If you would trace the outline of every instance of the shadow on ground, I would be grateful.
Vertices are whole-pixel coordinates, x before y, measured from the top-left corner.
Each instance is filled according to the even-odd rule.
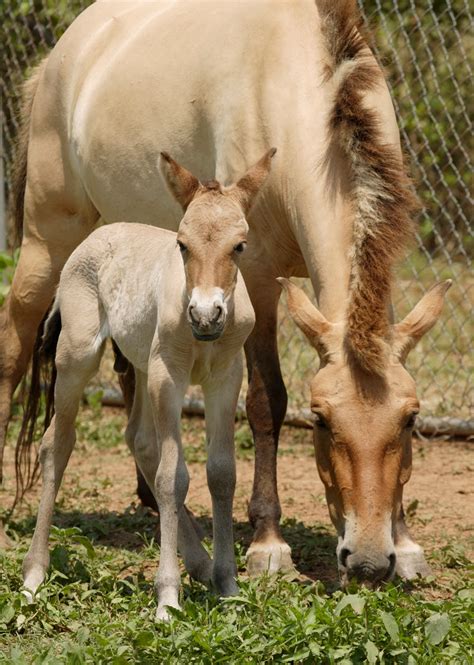
[[[159,520],[157,515],[149,509],[132,504],[122,513],[111,511],[89,512],[56,510],[53,523],[60,528],[78,527],[95,544],[137,552],[153,539],[159,540]],[[308,526],[294,519],[287,519],[282,524],[282,535],[291,547],[293,560],[299,573],[312,580],[322,581],[328,591],[334,590],[338,585],[338,580],[335,554],[337,538],[328,529],[320,525]],[[247,522],[234,522],[234,531],[236,542],[240,544],[244,552],[250,544],[252,537],[252,528]],[[16,533],[20,537],[32,536],[36,519],[32,516],[21,520],[11,522],[9,526],[10,532]],[[212,522],[210,517],[202,516],[194,519],[204,538],[212,538]]]

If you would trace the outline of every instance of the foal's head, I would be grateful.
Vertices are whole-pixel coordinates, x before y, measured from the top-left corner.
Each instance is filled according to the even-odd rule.
[[[246,217],[254,202],[260,188],[269,174],[272,158],[276,151],[273,147],[235,184],[225,187],[214,181],[203,183],[164,152],[160,153],[160,169],[172,194],[182,207],[185,213],[178,230],[177,243],[183,259],[189,303],[187,313],[194,337],[201,341],[211,341],[219,338],[225,327],[229,303],[232,297],[237,279],[239,260],[246,247],[248,228]]]

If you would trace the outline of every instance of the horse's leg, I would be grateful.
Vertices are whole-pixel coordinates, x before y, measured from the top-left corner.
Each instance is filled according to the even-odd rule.
[[[255,465],[253,489],[249,509],[249,519],[255,530],[253,541],[247,553],[248,574],[257,575],[266,571],[273,572],[293,569],[290,548],[281,535],[279,523],[281,512],[277,488],[277,452],[279,435],[286,411],[287,403],[287,396],[280,369],[277,345],[277,307],[281,290],[275,279],[268,277],[262,278],[261,274],[252,279],[246,275],[246,284],[256,313],[256,323],[254,329],[245,346],[249,376],[247,399],[247,414],[255,442]]]
[[[35,152],[32,146],[28,156],[28,168],[34,175],[33,179],[28,176],[24,199],[24,233],[19,260],[10,292],[0,314],[0,478],[7,426],[9,421],[12,395],[26,370],[39,325],[53,298],[61,269],[71,252],[89,233],[99,216],[84,194],[77,198],[77,186],[74,195],[66,192],[65,175],[67,168],[63,163],[61,149],[40,144]],[[48,150],[49,169],[44,168],[44,150]]]
[[[179,608],[180,574],[177,555],[178,543],[178,516],[183,509],[189,483],[189,477],[184,458],[180,433],[181,410],[188,381],[188,377],[173,369],[170,362],[165,362],[158,356],[151,360],[149,365],[148,386],[159,449],[159,463],[154,484],[155,494],[159,508],[161,529],[160,558],[155,584],[158,597],[158,606],[156,616],[157,620],[165,620],[169,618],[167,607]]]
[[[31,599],[44,578],[49,564],[48,542],[55,501],[62,478],[76,440],[74,423],[85,386],[97,370],[103,349],[86,351],[93,348],[89,338],[83,345],[71,344],[70,336],[65,335],[60,338],[58,353],[63,352],[63,360],[58,366],[58,371],[55,392],[55,407],[56,413],[43,439],[40,449],[40,459],[42,470],[42,490],[36,525],[31,544],[23,563],[23,571],[24,585]]]
[[[396,573],[401,577],[407,579],[415,578],[419,575],[423,577],[427,576],[431,574],[431,570],[426,560],[422,547],[412,539],[405,522],[403,507],[401,507],[395,529]]]
[[[159,452],[155,427],[146,382],[146,376],[136,371],[135,395],[126,432],[126,441],[135,459],[137,468],[141,476],[147,484],[148,491],[153,495],[156,474],[159,462]],[[212,561],[203,546],[190,516],[184,506],[179,512],[178,533],[178,548],[183,557],[186,569],[192,578],[205,584],[209,583],[211,577]]]
[[[232,518],[236,473],[234,443],[235,412],[242,381],[242,358],[239,354],[232,367],[213,379],[212,384],[203,386],[204,392],[208,453],[207,466],[207,479],[212,499],[213,517],[213,560],[212,580],[215,588],[223,596],[236,595],[239,591],[235,580],[237,575],[234,548],[233,527]]]

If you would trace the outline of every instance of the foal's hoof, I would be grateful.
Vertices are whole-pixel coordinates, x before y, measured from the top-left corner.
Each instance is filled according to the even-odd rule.
[[[25,588],[23,589],[22,589],[21,593],[26,599],[29,604],[34,604],[35,602],[35,595],[33,591],[29,589]]]
[[[255,543],[251,544],[246,556],[248,574],[252,577],[258,576],[267,573],[273,574],[279,572],[294,572],[295,570],[291,556],[291,550],[288,544],[284,542],[275,541],[264,543]]]
[[[401,577],[405,579],[414,579],[420,576],[425,577],[429,576],[432,572],[430,567],[426,561],[423,550],[418,544],[412,542],[396,547],[396,573]]]
[[[0,550],[4,550],[12,548],[14,545],[13,541],[10,539],[6,533],[2,522],[0,520]]]
[[[161,621],[168,622],[172,616],[170,612],[168,611],[170,606],[164,605],[160,605],[162,606],[158,606],[155,617],[155,621]],[[179,605],[180,604],[176,604],[171,606],[179,610],[181,609]]]
[[[240,595],[239,588],[236,581],[234,577],[228,577],[230,578],[221,579],[221,578],[213,580],[213,586],[215,590],[220,597],[231,597]]]
[[[211,583],[212,577],[212,573],[213,565],[212,561],[209,556],[206,560],[204,557],[199,561],[194,561],[186,566],[187,571],[192,579],[201,583],[207,586]]]

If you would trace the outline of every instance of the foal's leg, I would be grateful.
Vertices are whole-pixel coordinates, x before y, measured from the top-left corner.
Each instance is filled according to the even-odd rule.
[[[232,515],[236,475],[234,441],[235,412],[242,381],[242,358],[240,353],[233,366],[220,376],[215,378],[210,384],[204,386],[207,438],[208,446],[207,477],[213,505],[213,532],[214,562],[212,573],[212,580],[215,587],[220,594],[225,596],[238,594],[238,587],[235,579],[237,574],[235,560]]]
[[[159,356],[151,361],[149,367],[148,386],[154,417],[158,443],[160,447],[160,459],[154,483],[155,492],[160,514],[161,537],[160,560],[155,584],[158,597],[158,604],[156,619],[169,619],[167,607],[180,608],[178,599],[180,584],[180,574],[177,555],[178,539],[178,516],[184,508],[184,503],[189,484],[189,477],[184,458],[180,434],[181,411],[188,380],[188,374],[173,372],[172,362],[165,363]]]
[[[23,563],[24,584],[31,598],[44,579],[49,563],[48,541],[55,501],[62,479],[66,467],[76,439],[74,423],[85,386],[96,371],[100,361],[101,351],[92,351],[88,354],[83,351],[88,346],[77,347],[77,356],[74,352],[74,346],[69,335],[61,333],[58,348],[58,356],[63,355],[63,360],[59,363],[55,393],[55,407],[56,413],[43,439],[40,449],[40,459],[42,470],[42,492],[35,530],[29,550]]]
[[[137,466],[147,484],[156,504],[156,501],[152,493],[155,488],[155,480],[159,462],[159,451],[150,400],[147,388],[147,377],[136,369],[136,384],[135,395],[126,434],[126,439],[130,449],[135,458]],[[178,548],[183,558],[186,569],[192,578],[205,584],[209,583],[211,579],[212,561],[204,548],[190,516],[184,506],[179,512],[178,519]]]
[[[277,308],[281,290],[274,277],[266,277],[262,284],[261,272],[256,280],[245,275],[246,283],[256,315],[256,324],[245,346],[249,376],[249,383],[247,395],[247,414],[255,442],[255,464],[253,490],[249,508],[249,519],[255,530],[253,541],[247,553],[247,567],[250,575],[257,575],[267,571],[271,572],[293,569],[290,546],[282,538],[279,523],[281,512],[277,487],[277,452],[279,435],[286,411],[287,403],[287,396],[280,369],[277,345]]]

